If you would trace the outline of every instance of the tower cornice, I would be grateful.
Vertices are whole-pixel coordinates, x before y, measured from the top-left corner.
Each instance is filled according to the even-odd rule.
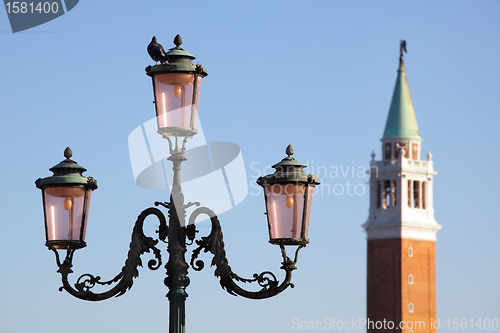
[[[366,232],[368,240],[375,239],[410,239],[430,241],[437,241],[436,234],[443,227],[434,220],[431,224],[429,220],[424,223],[417,223],[405,222],[401,223],[395,222],[383,223],[372,223],[371,221],[367,221],[363,226]]]
[[[406,173],[416,173],[430,175],[436,175],[438,172],[433,169],[433,160],[416,160],[404,158],[397,158],[399,159],[383,160],[378,161],[372,160],[370,163],[370,167],[371,173],[381,174],[384,173],[392,173],[396,172],[401,173],[404,178]]]

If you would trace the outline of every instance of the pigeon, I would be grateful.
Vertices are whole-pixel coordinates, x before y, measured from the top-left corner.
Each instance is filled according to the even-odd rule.
[[[153,36],[152,40],[149,44],[147,48],[148,53],[152,59],[156,62],[157,66],[159,61],[163,65],[168,65],[168,57],[162,45],[158,43],[157,42],[156,36]]]

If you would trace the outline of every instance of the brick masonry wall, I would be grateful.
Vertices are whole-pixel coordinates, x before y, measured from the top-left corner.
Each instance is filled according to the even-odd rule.
[[[393,321],[397,325],[393,329],[375,328],[368,326],[368,332],[389,333],[409,333],[411,329],[415,333],[435,333],[436,329],[431,329],[431,317],[434,321],[436,317],[435,263],[435,243],[431,241],[425,241],[406,239],[381,239],[381,240],[368,240],[367,253],[367,318],[373,322]],[[399,330],[398,326],[401,321],[412,322],[419,321],[425,323],[420,325],[408,324],[414,327]],[[408,250],[411,246],[413,250],[413,257],[409,257]],[[408,283],[410,273],[413,277],[413,284]],[[410,313],[409,303],[413,303],[413,313]]]
[[[413,333],[434,333],[438,331],[431,328],[431,320],[436,321],[436,288],[435,265],[435,242],[406,239],[402,239],[401,255],[402,261],[402,269],[401,273],[402,279],[402,318],[404,321],[421,322],[425,323],[425,330],[422,324],[418,327],[412,327]],[[408,256],[408,251],[410,247],[413,249],[413,257]],[[409,313],[409,304],[413,303],[413,313]],[[413,284],[409,284],[409,277],[410,273],[413,277]],[[407,329],[402,332],[408,332],[411,330]]]
[[[367,257],[367,318],[371,321],[375,322],[392,321],[398,324],[401,320],[401,239],[385,239],[381,240],[368,240]],[[396,329],[379,329],[368,327],[368,332],[391,333],[398,333],[402,330]]]

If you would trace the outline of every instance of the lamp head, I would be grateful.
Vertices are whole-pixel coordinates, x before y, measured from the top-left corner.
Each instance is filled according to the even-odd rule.
[[[274,174],[258,178],[257,183],[264,188],[270,238],[270,243],[274,244],[293,245],[306,245],[309,241],[307,238],[308,233],[310,212],[314,187],[320,183],[318,178],[303,171],[306,166],[293,158],[292,156],[294,152],[293,146],[289,145],[286,150],[287,156],[278,163],[272,166],[275,170]]]
[[[97,181],[91,177],[86,177],[81,174],[87,170],[71,159],[72,155],[71,148],[67,147],[64,152],[66,159],[49,169],[54,175],[44,178],[40,178],[35,181],[36,187],[42,190],[42,196],[44,211],[46,238],[46,245],[57,249],[70,248],[76,249],[86,246],[85,240],[86,226],[90,204],[91,195],[92,191],[97,189]]]
[[[191,137],[197,134],[196,125],[202,78],[208,75],[205,67],[199,64],[192,64],[195,57],[180,47],[182,40],[181,36],[177,35],[174,39],[175,47],[171,48],[165,54],[167,61],[160,65],[150,66],[146,67],[146,74],[152,78],[154,94],[154,102],[156,106],[156,113],[158,125],[158,133],[165,137],[172,136],[187,137]]]

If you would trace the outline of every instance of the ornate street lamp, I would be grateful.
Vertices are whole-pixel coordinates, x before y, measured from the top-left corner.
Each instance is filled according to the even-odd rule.
[[[310,213],[314,186],[319,185],[319,180],[314,176],[306,174],[303,170],[305,166],[290,156],[294,153],[292,145],[289,145],[286,150],[287,157],[280,162],[272,166],[276,169],[275,173],[258,179],[257,183],[265,188],[266,209],[269,227],[270,243],[274,244],[291,245],[299,245],[304,246],[310,241],[307,239]]]
[[[85,177],[81,174],[87,170],[70,159],[72,156],[72,149],[66,148],[63,155],[67,158],[48,170],[53,171],[53,176],[39,179],[35,182],[36,186],[42,190],[42,194],[45,222],[46,244],[49,248],[64,249],[78,249],[86,246],[85,239],[86,226],[90,204],[91,194],[93,190],[97,189],[97,181],[91,177]]]
[[[199,64],[195,65],[190,62],[196,58],[179,46],[182,44],[182,38],[178,34],[174,40],[175,47],[170,49],[165,55],[168,61],[162,65],[150,66],[146,68],[146,74],[152,77],[154,96],[158,126],[158,133],[165,137],[170,136],[191,137],[197,133],[196,126],[197,114],[202,78],[208,75],[205,68]]]
[[[159,65],[146,67],[146,73],[152,77],[158,121],[158,133],[168,140],[174,172],[171,194],[169,202],[155,202],[155,206],[162,206],[168,209],[169,223],[159,208],[146,208],[138,217],[133,230],[128,256],[120,273],[110,280],[102,281],[100,277],[89,274],[82,274],[73,285],[68,280],[68,275],[72,273],[72,264],[74,252],[85,245],[84,239],[91,192],[97,188],[94,178],[81,176],[85,169],[70,159],[72,153],[68,147],[65,152],[66,159],[51,169],[53,176],[36,180],[36,186],[41,189],[44,205],[47,245],[55,254],[64,289],[72,295],[83,300],[98,301],[122,295],[131,288],[142,261],[140,257],[146,252],[152,252],[155,258],[148,261],[148,269],[157,270],[162,264],[161,250],[156,247],[160,240],[167,242],[168,260],[165,266],[166,272],[165,284],[169,289],[167,296],[170,302],[169,333],[183,333],[185,329],[185,312],[186,288],[189,284],[188,270],[189,266],[198,272],[204,268],[204,261],[197,259],[201,251],[213,254],[212,266],[216,265],[215,276],[219,278],[222,288],[231,294],[253,299],[263,299],[277,295],[290,286],[294,286],[291,282],[291,275],[296,266],[299,250],[309,242],[307,236],[313,189],[319,182],[317,178],[302,171],[305,166],[292,157],[293,148],[290,144],[286,150],[287,157],[273,166],[276,170],[274,174],[259,178],[257,183],[264,188],[270,243],[280,245],[283,259],[281,269],[285,270],[285,277],[281,284],[272,272],[266,271],[255,275],[250,279],[242,278],[232,271],[226,256],[220,222],[213,211],[205,207],[198,207],[191,214],[186,225],[186,209],[199,203],[184,203],[180,178],[181,162],[185,161],[184,153],[187,140],[196,134],[196,117],[201,79],[208,74],[202,65],[192,65],[191,61],[194,57],[179,47],[181,39],[178,35],[175,40],[176,46],[163,54],[161,46],[153,45],[159,53],[152,58],[163,62]],[[143,221],[150,215],[154,215],[160,220],[157,239],[143,235]],[[203,214],[210,217],[212,228],[208,235],[196,240],[196,218]],[[249,291],[240,287],[237,282],[249,283],[256,282],[261,288],[257,291]],[[187,246],[196,243],[188,265],[185,258]],[[287,256],[285,246],[297,246],[293,260]],[[113,285],[109,290],[101,293],[93,291],[96,285],[106,286]],[[60,261],[59,250],[66,250],[65,259]],[[178,137],[184,137],[181,148],[178,144]],[[176,137],[174,147],[170,136]]]

